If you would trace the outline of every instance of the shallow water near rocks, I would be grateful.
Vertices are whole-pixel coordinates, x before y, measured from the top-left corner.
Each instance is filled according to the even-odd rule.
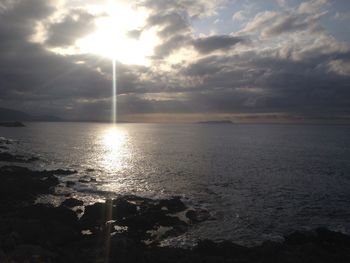
[[[173,196],[181,196],[186,205],[207,209],[211,214],[211,219],[196,225],[183,235],[163,242],[183,246],[199,239],[209,238],[215,240],[228,239],[242,244],[251,245],[267,239],[279,240],[281,236],[294,229],[309,229],[320,226],[324,226],[350,234],[350,132],[350,126],[236,124],[232,125],[210,124],[119,124],[115,125],[90,123],[27,123],[25,128],[8,128],[0,127],[0,137],[11,139],[14,143],[9,147],[11,152],[38,157],[39,160],[29,164],[21,164],[37,170],[50,169],[65,169],[78,170],[76,174],[61,176],[62,186],[59,191],[74,191],[74,196],[81,198],[88,204],[121,194],[134,194],[147,197],[158,198]],[[67,181],[75,182],[70,188],[63,187]]]

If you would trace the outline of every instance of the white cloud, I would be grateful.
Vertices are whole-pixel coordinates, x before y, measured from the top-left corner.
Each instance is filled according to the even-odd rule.
[[[329,64],[329,66],[330,70],[340,75],[349,76],[350,76],[350,61],[348,60],[339,59],[335,60],[332,60]]]
[[[244,11],[242,10],[240,11],[239,11],[233,14],[232,19],[235,21],[242,21],[246,20],[246,15]]]
[[[242,33],[251,33],[261,29],[263,27],[270,23],[278,14],[276,12],[270,11],[266,11],[256,14],[256,15],[252,20],[247,23],[245,27],[242,31]]]
[[[324,7],[329,4],[328,0],[311,0],[301,3],[298,9],[299,13],[313,14],[319,11]]]

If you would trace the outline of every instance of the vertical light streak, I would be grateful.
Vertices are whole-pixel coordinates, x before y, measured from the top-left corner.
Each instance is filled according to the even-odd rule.
[[[113,74],[112,93],[112,123],[117,123],[117,82],[116,65],[116,60],[117,59],[113,58],[112,62]]]

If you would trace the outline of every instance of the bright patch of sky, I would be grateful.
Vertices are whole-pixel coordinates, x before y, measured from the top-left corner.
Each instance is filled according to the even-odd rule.
[[[206,35],[221,34],[234,34],[240,30],[252,19],[260,12],[268,11],[280,13],[293,13],[298,12],[298,8],[303,4],[310,3],[310,1],[292,0],[268,0],[264,1],[236,0],[231,0],[219,9],[216,15],[193,20],[192,24],[195,36],[198,36],[202,34]],[[350,1],[338,0],[314,0],[313,12],[318,13],[325,12],[320,21],[321,26],[331,35],[341,41],[345,41],[350,42],[350,27],[346,25],[350,23]]]

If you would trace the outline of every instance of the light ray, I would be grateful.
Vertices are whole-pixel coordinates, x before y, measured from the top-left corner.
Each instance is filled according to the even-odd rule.
[[[112,123],[117,123],[117,82],[116,65],[116,60],[114,57],[112,60],[112,66],[113,74],[112,72],[113,77],[112,84]]]

